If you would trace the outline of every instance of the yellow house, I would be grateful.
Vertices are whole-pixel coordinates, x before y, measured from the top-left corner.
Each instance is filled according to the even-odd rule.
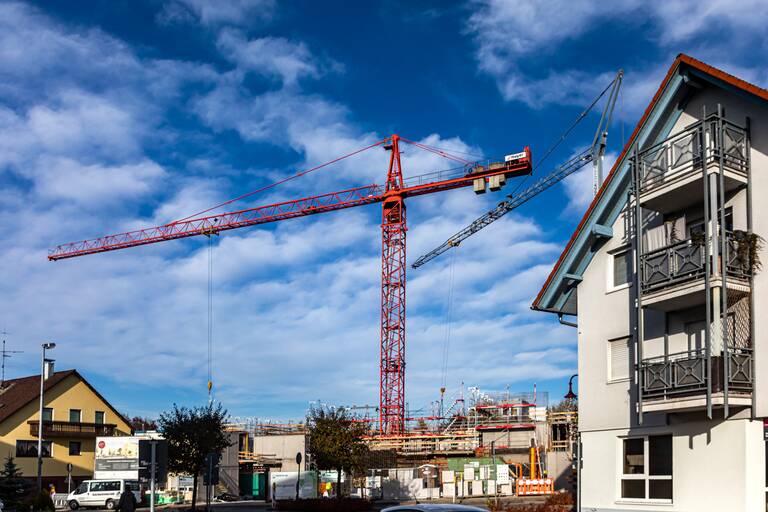
[[[67,489],[67,466],[71,463],[72,486],[92,476],[94,469],[95,440],[97,436],[114,436],[131,435],[132,430],[128,421],[103,398],[100,393],[75,370],[53,372],[45,382],[43,422],[43,480],[45,488],[52,483],[59,492]],[[26,478],[37,479],[37,439],[39,420],[40,375],[36,375],[6,381],[0,389],[0,458],[4,461],[6,457],[12,456]]]

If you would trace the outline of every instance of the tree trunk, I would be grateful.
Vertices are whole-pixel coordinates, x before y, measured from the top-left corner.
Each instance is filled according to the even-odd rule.
[[[341,499],[342,497],[341,480],[341,476],[342,472],[341,468],[337,468],[337,499]]]
[[[193,486],[192,501],[192,505],[191,510],[196,510],[196,506],[198,487],[198,475],[196,472],[193,478]]]

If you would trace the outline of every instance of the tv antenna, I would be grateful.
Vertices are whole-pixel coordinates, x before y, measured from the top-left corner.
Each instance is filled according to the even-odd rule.
[[[4,387],[5,379],[5,369],[6,359],[12,357],[12,354],[16,354],[23,353],[23,351],[7,350],[6,345],[6,337],[9,333],[2,331],[0,333],[3,337],[2,344],[2,350],[0,353],[0,388]]]

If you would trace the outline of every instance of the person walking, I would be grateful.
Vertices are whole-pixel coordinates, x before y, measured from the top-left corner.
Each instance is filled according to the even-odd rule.
[[[135,512],[136,508],[137,502],[136,498],[133,492],[126,487],[120,496],[118,504],[118,510],[121,512]]]

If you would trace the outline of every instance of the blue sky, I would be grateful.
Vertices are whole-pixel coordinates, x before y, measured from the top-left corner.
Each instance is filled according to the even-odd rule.
[[[47,250],[56,244],[175,220],[397,132],[408,138],[459,151],[498,156],[529,146],[540,155],[621,66],[627,71],[619,111],[609,138],[609,159],[616,154],[676,54],[682,51],[758,84],[766,85],[766,3],[750,0],[734,5],[716,0],[657,2],[623,0],[606,5],[585,1],[349,2],[275,2],[271,0],[154,0],[144,1],[0,3],[0,222],[3,312],[0,319],[11,349],[26,351],[8,360],[8,377],[35,373],[40,342],[53,339],[58,368],[78,367],[123,412],[152,416],[175,402],[190,405],[206,401],[207,261],[205,240],[193,239],[51,263],[46,261]],[[214,394],[234,415],[285,419],[302,417],[310,399],[342,404],[374,404],[378,401],[379,207],[372,206],[227,233],[215,240]],[[576,366],[575,331],[558,325],[555,317],[529,311],[530,303],[590,199],[592,172],[588,168],[464,243],[456,254],[409,273],[406,398],[413,410],[437,399],[446,333],[446,300],[452,264],[455,274],[447,381],[450,397],[462,382],[489,391],[543,389],[559,398]],[[503,195],[474,196],[469,189],[413,199],[408,203],[408,253],[410,262],[495,204]],[[247,206],[384,181],[387,155],[379,149],[238,203]],[[406,176],[450,166],[434,156],[409,150],[403,157]],[[549,162],[565,159],[589,140],[594,117]]]

